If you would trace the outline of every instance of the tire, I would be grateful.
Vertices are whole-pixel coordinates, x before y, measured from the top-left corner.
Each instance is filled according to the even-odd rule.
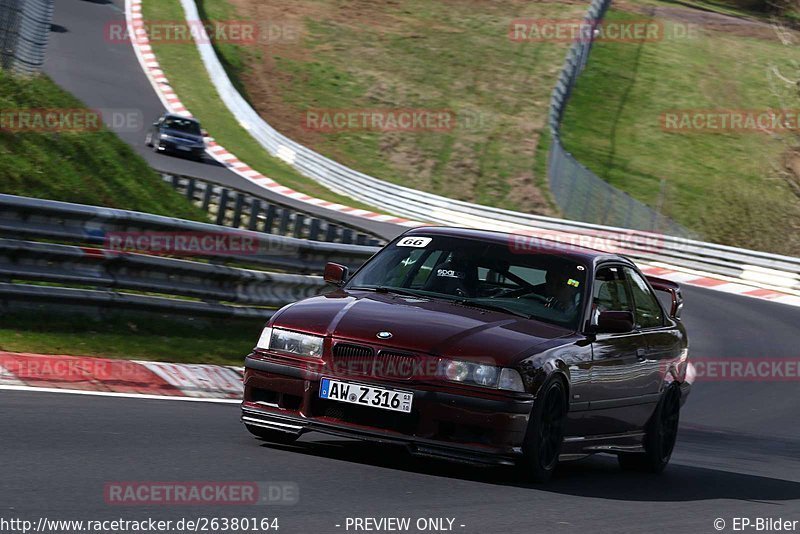
[[[646,472],[657,474],[663,472],[668,464],[676,442],[680,416],[680,408],[681,392],[679,386],[670,386],[662,396],[648,425],[644,441],[645,453],[622,453],[618,455],[619,464],[623,470]]]
[[[258,438],[267,441],[283,444],[287,444],[292,443],[298,439],[299,435],[265,428],[246,424],[246,427],[249,432]]]
[[[550,479],[558,464],[558,460],[563,441],[567,410],[566,387],[560,379],[556,378],[545,383],[540,391],[532,411],[523,445],[523,458],[519,464],[523,477],[527,480],[538,483],[544,483]]]

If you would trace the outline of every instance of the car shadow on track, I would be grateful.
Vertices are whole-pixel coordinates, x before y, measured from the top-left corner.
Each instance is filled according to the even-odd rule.
[[[302,441],[292,445],[265,443],[261,446],[297,453],[432,476],[452,478],[496,485],[501,485],[575,496],[629,501],[673,502],[724,499],[756,501],[783,501],[800,499],[800,483],[773,478],[672,463],[662,475],[625,472],[620,469],[615,458],[603,454],[577,461],[561,463],[551,482],[544,484],[524,483],[512,467],[479,467],[413,456],[400,446],[374,444],[360,441],[336,440],[319,440],[314,441]]]

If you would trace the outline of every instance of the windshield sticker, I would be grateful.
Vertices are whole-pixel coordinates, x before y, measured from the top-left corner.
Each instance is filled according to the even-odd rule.
[[[437,277],[446,277],[451,278],[464,279],[465,277],[464,273],[458,271],[446,269],[437,269]]]
[[[573,279],[569,279],[567,282],[568,285],[575,287],[579,287],[580,283],[578,280]]]
[[[424,248],[431,242],[432,238],[428,237],[416,237],[412,236],[401,239],[396,245],[398,247],[407,247]]]

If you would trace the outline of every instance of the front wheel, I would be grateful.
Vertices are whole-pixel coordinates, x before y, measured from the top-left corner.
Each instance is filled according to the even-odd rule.
[[[268,429],[267,428],[246,424],[245,426],[250,433],[263,440],[283,444],[288,444],[296,441],[299,435],[281,431]]]
[[[538,483],[545,482],[550,479],[557,466],[564,435],[564,429],[567,412],[567,404],[565,387],[561,379],[553,379],[544,385],[536,398],[523,445],[523,458],[520,463],[525,478]]]
[[[648,426],[644,441],[645,453],[621,453],[617,456],[622,469],[648,472],[657,474],[663,472],[670,460],[677,438],[680,415],[680,408],[681,392],[679,386],[671,386],[665,392],[658,404]]]

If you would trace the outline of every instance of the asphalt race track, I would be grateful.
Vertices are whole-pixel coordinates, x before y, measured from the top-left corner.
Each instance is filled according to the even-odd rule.
[[[117,398],[48,393],[0,391],[0,517],[100,520],[115,519],[226,517],[278,517],[282,534],[345,532],[346,517],[454,517],[454,531],[468,533],[609,532],[716,532],[714,521],[721,517],[731,533],[733,517],[800,519],[800,389],[796,380],[738,381],[698,381],[682,414],[681,431],[672,463],[662,476],[622,473],[614,458],[601,456],[562,465],[551,483],[539,487],[519,482],[509,469],[475,467],[410,457],[401,449],[309,434],[292,446],[265,444],[251,437],[239,422],[238,405]],[[140,109],[146,125],[163,110],[139,66],[130,45],[106,42],[103,29],[108,22],[125,21],[120,0],[57,0],[46,71],[53,79],[93,108]],[[798,358],[800,308],[685,286],[686,303],[683,318],[689,332],[691,356],[696,359],[767,359]],[[104,484],[125,481],[289,481],[299,485],[300,504],[285,506],[113,506],[104,501]],[[221,166],[156,155],[144,146],[142,131],[122,131],[118,134],[158,169],[205,177],[220,183],[268,195]],[[373,229],[388,226],[368,221]]]
[[[141,125],[130,124],[112,129],[153,167],[157,170],[207,179],[216,183],[233,187],[322,216],[330,215],[331,211],[285,197],[266,190],[237,175],[209,157],[203,163],[156,153],[144,144],[146,129],[165,110],[142,70],[130,43],[112,41],[107,35],[109,25],[125,24],[124,0],[56,0],[55,9],[45,65],[45,71],[54,81],[80,99],[91,109],[112,110],[121,113],[131,111],[141,118]],[[341,220],[388,238],[399,235],[403,229],[394,225],[341,214],[336,215]]]
[[[622,473],[613,458],[599,456],[562,466],[548,486],[520,484],[508,469],[475,467],[411,458],[404,450],[308,434],[296,446],[267,445],[251,437],[238,421],[238,405],[94,397],[30,392],[0,392],[0,447],[4,454],[0,503],[3,517],[78,519],[216,517],[279,517],[282,533],[343,532],[346,517],[455,517],[455,531],[469,533],[598,532],[716,532],[712,522],[720,517],[730,525],[733,517],[800,519],[800,431],[797,427],[800,392],[796,382],[699,382],[682,415],[682,429],[672,463],[662,476]],[[794,355],[800,309],[686,287],[685,321],[689,330],[693,358],[779,358]],[[300,504],[288,506],[108,506],[104,499],[104,484],[123,481],[234,481],[289,481],[299,484]]]

